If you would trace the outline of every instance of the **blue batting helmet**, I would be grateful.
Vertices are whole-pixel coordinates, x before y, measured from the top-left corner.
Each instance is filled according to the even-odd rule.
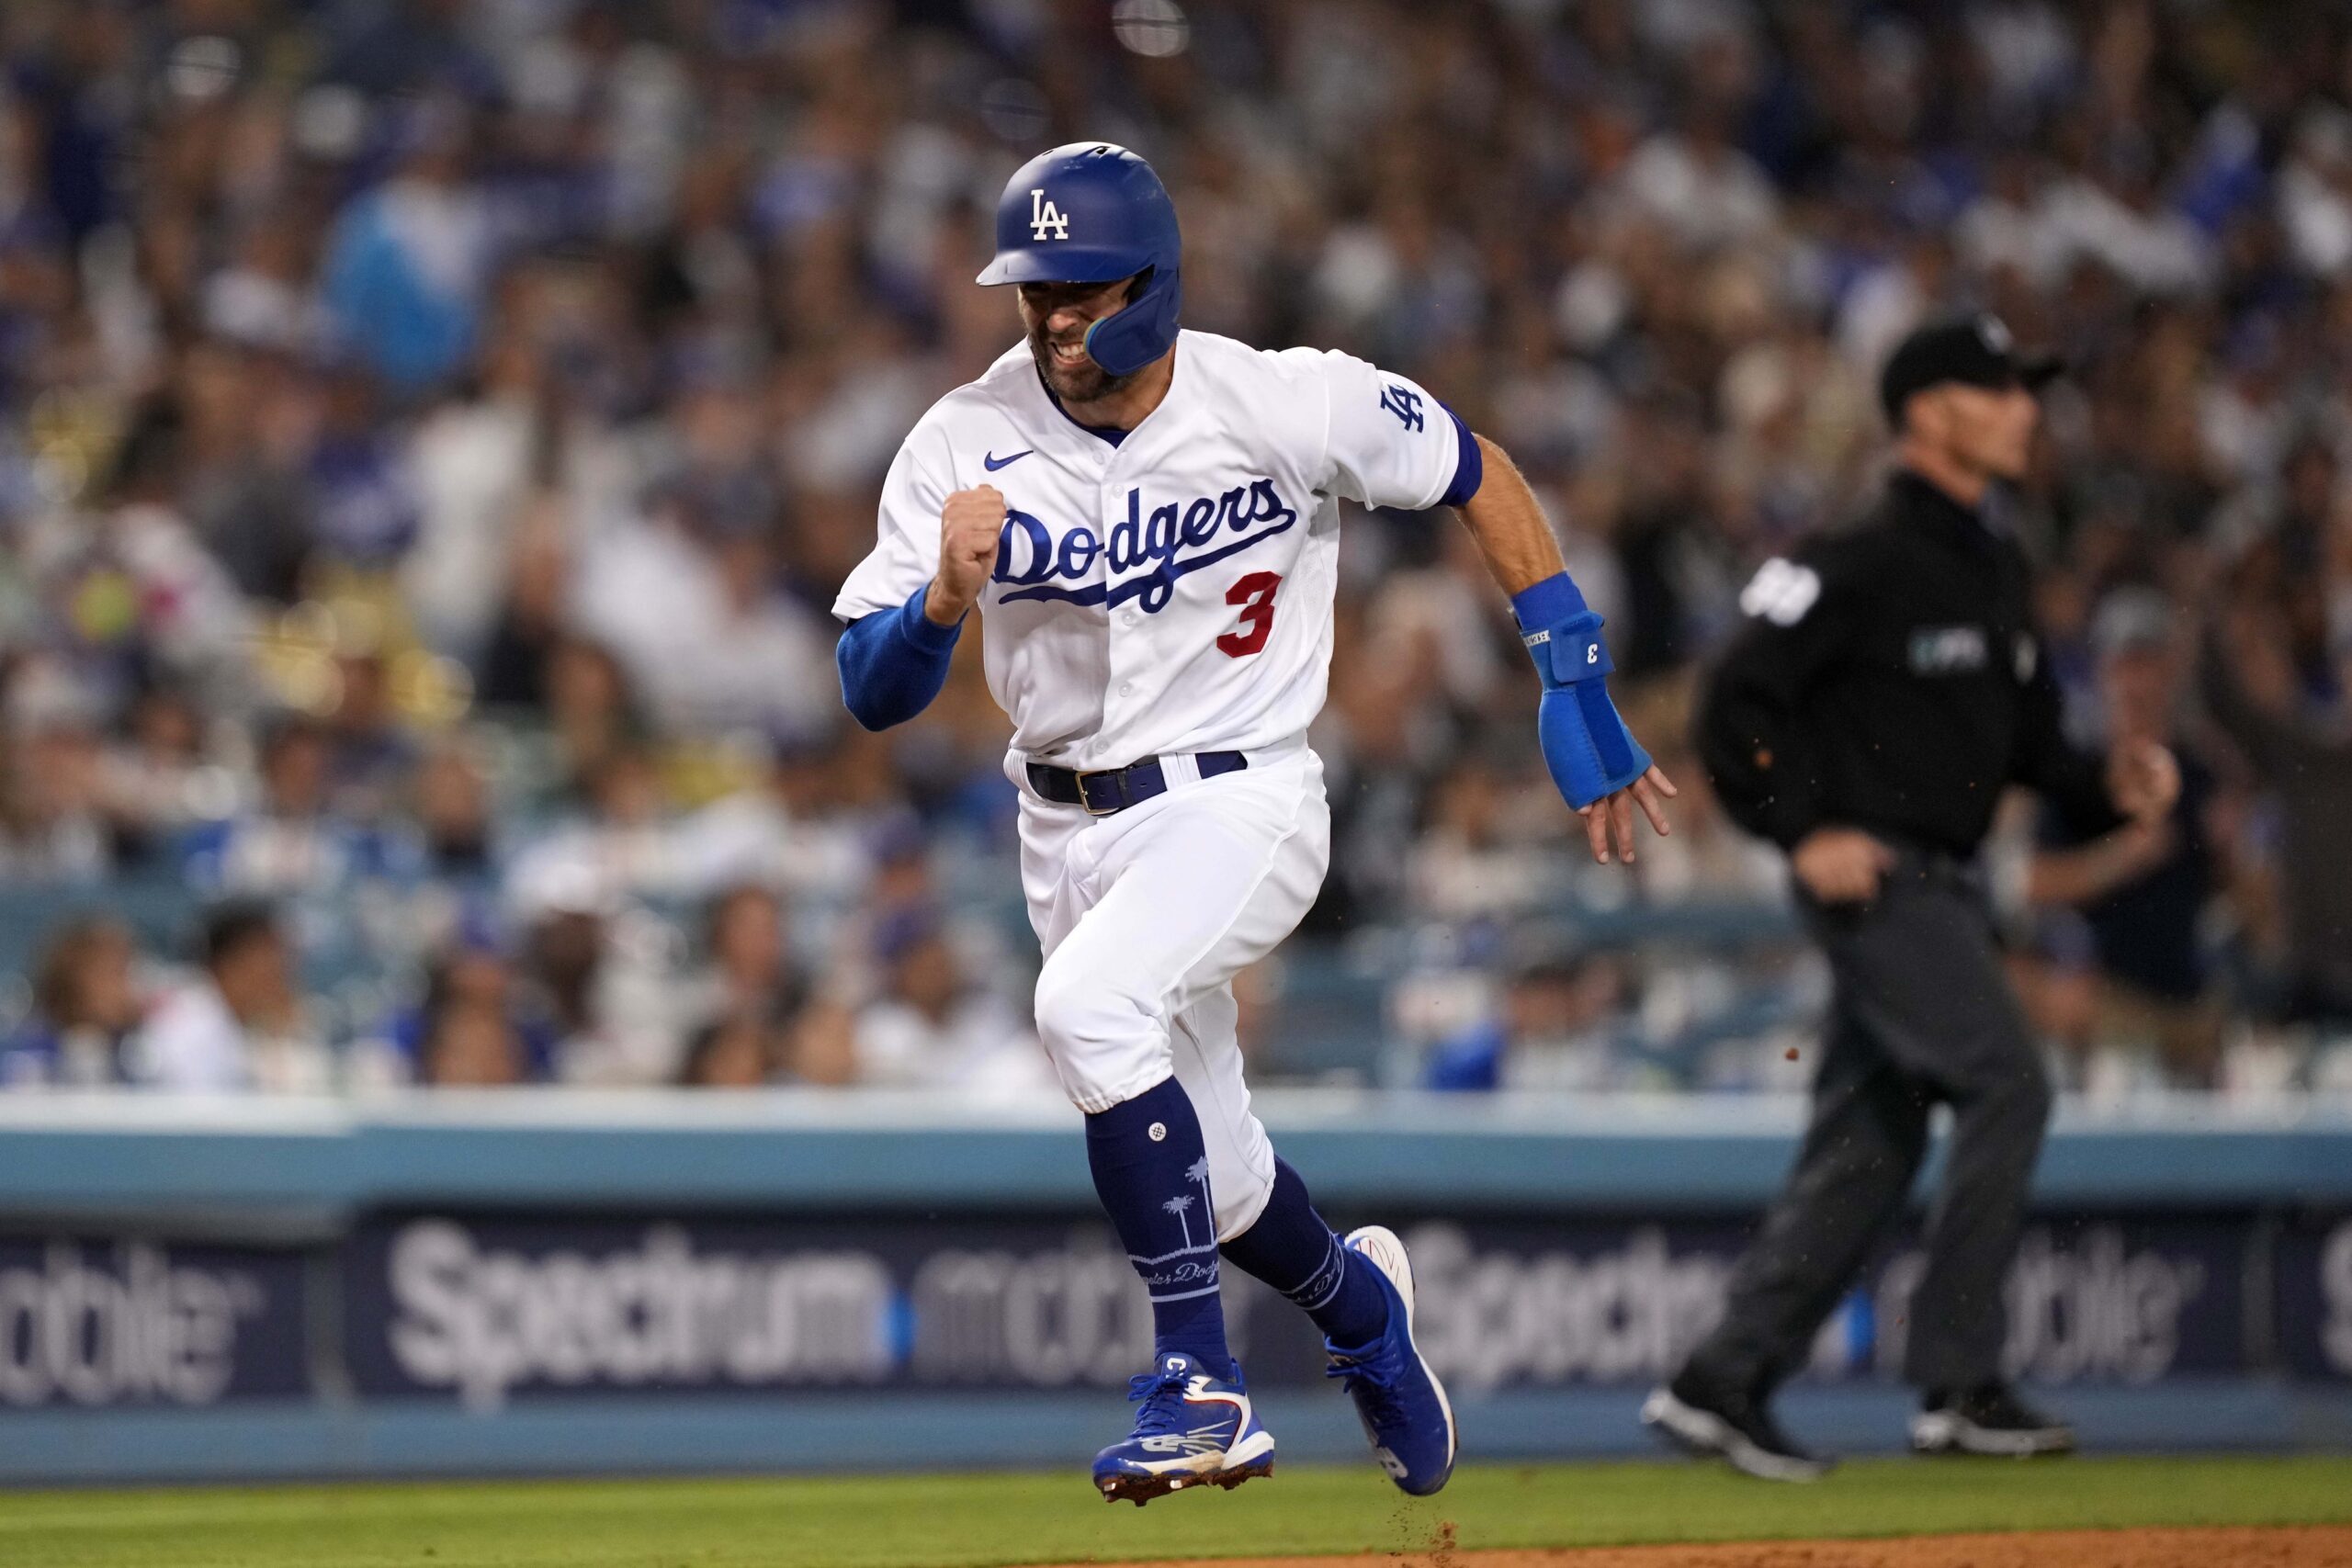
[[[1115,281],[1148,271],[1152,275],[1122,310],[1091,324],[1085,338],[1086,352],[1113,377],[1131,374],[1167,353],[1177,338],[1180,295],[1181,238],[1173,203],[1147,161],[1119,145],[1088,141],[1055,148],[1033,158],[1012,175],[997,208],[996,256],[976,279],[982,285]]]

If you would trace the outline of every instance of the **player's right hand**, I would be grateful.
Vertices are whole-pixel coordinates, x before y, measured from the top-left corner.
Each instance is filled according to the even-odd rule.
[[[950,494],[943,507],[939,566],[925,600],[925,616],[938,626],[954,626],[974,605],[994,569],[1007,511],[1003,495],[994,486],[983,485]]]
[[[1634,783],[1579,810],[1591,852],[1597,863],[1607,864],[1611,860],[1611,838],[1613,831],[1621,859],[1630,865],[1635,859],[1634,807],[1637,806],[1655,831],[1662,837],[1671,835],[1663,800],[1679,796],[1679,790],[1654,761]]]
[[[1877,897],[1883,874],[1893,868],[1895,856],[1887,846],[1868,833],[1856,829],[1829,827],[1814,829],[1796,844],[1792,853],[1792,866],[1796,878],[1815,899],[1825,904],[1867,903]]]

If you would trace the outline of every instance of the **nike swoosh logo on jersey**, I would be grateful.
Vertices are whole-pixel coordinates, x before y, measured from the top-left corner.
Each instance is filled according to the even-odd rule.
[[[1026,449],[1000,459],[993,455],[992,451],[984,457],[984,468],[992,473],[1033,453],[1033,449]]]

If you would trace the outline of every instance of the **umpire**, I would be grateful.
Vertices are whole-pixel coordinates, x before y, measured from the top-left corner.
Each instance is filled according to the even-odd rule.
[[[1731,1278],[1724,1319],[1644,1407],[1644,1420],[1680,1445],[1768,1479],[1812,1480],[1826,1467],[1781,1432],[1770,1411],[1771,1392],[1806,1361],[1815,1335],[1905,1203],[1926,1151],[1931,1107],[1948,1102],[1955,1118],[1947,1171],[1927,1223],[1927,1267],[1909,1305],[1904,1374],[1925,1396],[1910,1431],[1917,1450],[2026,1455],[2070,1449],[2071,1430],[2018,1400],[2002,1380],[2003,1292],[2052,1099],[2041,1061],[2005,979],[1975,857],[2007,784],[2031,786],[2086,832],[2165,814],[2178,784],[2172,757],[2153,744],[2100,761],[2062,737],[2057,690],[2030,626],[2028,560],[2005,524],[2003,483],[2023,477],[2051,362],[2018,357],[1999,321],[1982,315],[1928,324],[1905,338],[1885,365],[1879,392],[1899,446],[1883,500],[1856,525],[1763,567],[1740,598],[1747,622],[1710,679],[1698,716],[1697,746],[1719,796],[1736,821],[1788,851],[1803,919],[1830,963],[1835,994],[1807,1132],[1793,1173]]]

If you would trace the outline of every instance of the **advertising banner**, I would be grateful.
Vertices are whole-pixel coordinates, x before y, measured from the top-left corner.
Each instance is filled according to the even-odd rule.
[[[988,1221],[886,1216],[852,1222],[674,1215],[636,1218],[450,1213],[383,1215],[365,1223],[344,1251],[345,1360],[361,1395],[447,1397],[486,1410],[520,1396],[801,1389],[1118,1387],[1150,1357],[1150,1318],[1122,1251],[1101,1221],[1046,1215]],[[1746,1229],[1734,1222],[1427,1219],[1401,1224],[1418,1271],[1420,1344],[1439,1373],[1463,1391],[1657,1382],[1713,1323]],[[2252,1228],[2244,1221],[2128,1217],[2041,1221],[2030,1228],[2008,1282],[2010,1371],[2040,1383],[2145,1384],[2175,1374],[2245,1371],[2251,1355],[2244,1284]],[[1911,1295],[1925,1264],[1916,1237],[1888,1247],[1821,1332],[1809,1375],[1833,1381],[1896,1377]],[[1319,1380],[1323,1360],[1315,1334],[1289,1304],[1229,1267],[1225,1272],[1231,1336],[1256,1384]]]
[[[1579,1383],[1650,1383],[1668,1376],[1721,1315],[1725,1284],[1747,1232],[1738,1224],[1594,1221],[1564,1222],[1430,1223],[1406,1227],[1419,1285],[1419,1338],[1425,1355],[1451,1383],[1476,1390]],[[2245,1371],[2248,1351],[2242,1282],[2246,1225],[2223,1222],[2086,1219],[2038,1222],[2028,1228],[2007,1282],[2009,1373],[2040,1383],[2146,1383],[2171,1374]],[[1818,1334],[1807,1375],[1817,1382],[1900,1377],[1910,1297],[1926,1266],[1918,1238],[1909,1235],[1882,1253]]]
[[[2289,1226],[2280,1237],[2275,1256],[2278,1354],[2290,1374],[2303,1378],[2352,1381],[2352,1215],[2312,1216]]]
[[[300,1253],[139,1238],[0,1237],[0,1411],[49,1407],[209,1406],[241,1399],[294,1397],[308,1393],[303,1261]]]
[[[979,1225],[918,1220],[840,1223],[741,1218],[620,1219],[426,1214],[380,1217],[363,1225],[345,1252],[345,1350],[354,1382],[363,1394],[447,1394],[488,1409],[517,1394],[933,1386],[1059,1387],[1123,1382],[1151,1352],[1148,1310],[1105,1225],[1063,1220],[1009,1221]]]

